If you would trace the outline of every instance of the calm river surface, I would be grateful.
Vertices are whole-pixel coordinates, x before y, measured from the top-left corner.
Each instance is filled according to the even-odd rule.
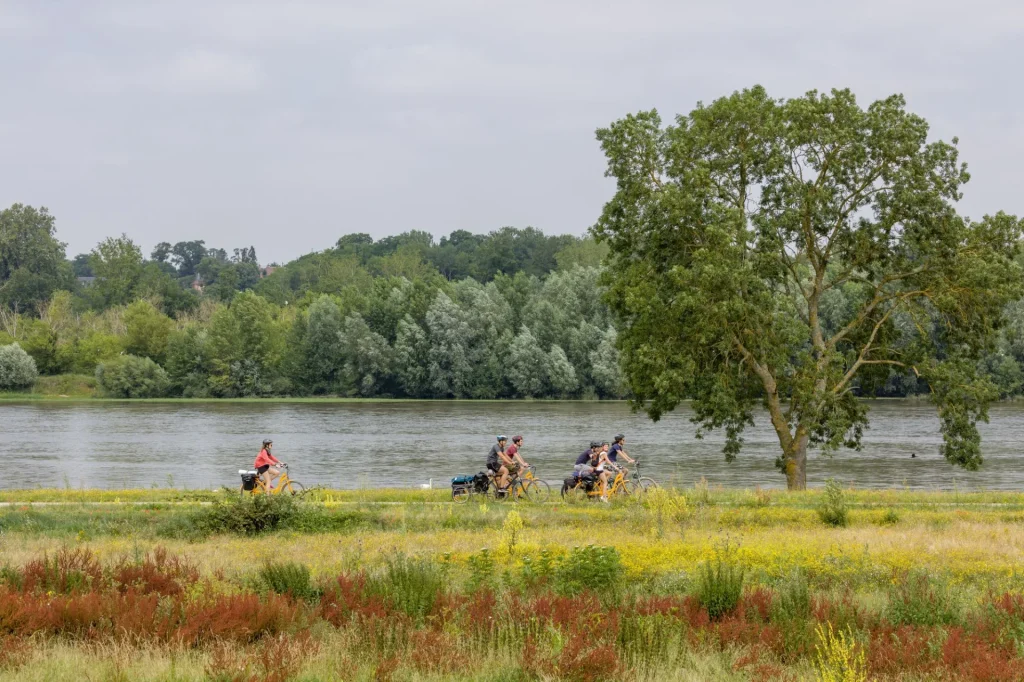
[[[526,459],[537,466],[542,477],[554,482],[569,472],[575,457],[591,439],[608,440],[618,431],[627,433],[627,450],[643,458],[644,471],[662,482],[689,485],[703,476],[713,485],[732,487],[784,487],[784,479],[773,467],[779,444],[764,417],[745,434],[745,448],[735,463],[724,462],[720,435],[697,441],[687,408],[675,411],[656,424],[621,403],[573,402],[437,402],[313,403],[0,403],[0,456],[5,462],[1,488],[64,487],[174,487],[205,488],[238,484],[237,470],[250,467],[264,437],[273,438],[277,456],[291,464],[294,477],[303,483],[342,487],[407,487],[428,483],[445,488],[451,475],[480,471],[496,433],[524,434]],[[904,487],[922,489],[1024,489],[1024,463],[1020,456],[1024,435],[1024,404],[1000,404],[991,409],[991,423],[983,428],[984,466],[980,472],[966,472],[948,465],[939,454],[940,435],[934,409],[925,402],[881,401],[871,405],[871,424],[862,453],[843,451],[831,459],[812,454],[808,468],[810,485],[819,485],[830,475],[860,488]]]

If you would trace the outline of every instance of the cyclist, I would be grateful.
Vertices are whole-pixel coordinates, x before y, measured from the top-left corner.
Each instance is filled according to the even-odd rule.
[[[597,463],[595,470],[600,481],[602,494],[600,499],[608,503],[610,470],[619,468],[609,457],[609,443],[606,441],[601,443],[596,455]]]
[[[595,455],[596,450],[601,445],[595,441],[591,441],[590,446],[585,450],[576,458],[573,471],[574,476],[579,479],[591,474],[596,466]]]
[[[262,446],[263,446],[254,463],[254,467],[259,475],[263,480],[268,493],[272,492],[273,488],[272,482],[281,475],[281,467],[275,466],[282,463],[271,453],[273,441],[269,439],[264,439]]]
[[[498,435],[496,444],[492,446],[487,458],[487,469],[493,472],[497,480],[499,490],[503,490],[508,486],[509,470],[507,464],[513,461],[505,452],[507,440],[507,436],[503,435]]]
[[[618,434],[614,436],[614,441],[608,454],[608,460],[618,466],[617,456],[620,455],[630,464],[634,464],[636,460],[630,457],[624,448],[625,442],[625,436],[622,434]]]
[[[506,455],[511,461],[505,465],[511,475],[518,473],[521,469],[529,467],[529,465],[522,456],[520,449],[523,443],[523,438],[520,434],[512,437],[512,444],[507,447],[505,451]]]

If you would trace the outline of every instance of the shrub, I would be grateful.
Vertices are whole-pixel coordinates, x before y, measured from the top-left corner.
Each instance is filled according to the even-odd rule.
[[[0,346],[0,390],[5,390],[23,388],[31,386],[38,376],[35,360],[16,343]]]
[[[561,594],[572,597],[589,589],[613,589],[622,570],[620,553],[613,547],[603,547],[591,545],[584,547],[574,547],[559,565],[555,573],[555,590]]]
[[[300,507],[293,497],[285,495],[248,495],[241,497],[236,494],[227,494],[212,505],[199,511],[195,520],[196,529],[206,533],[226,532],[247,535],[254,535],[279,529],[300,514]]]
[[[159,397],[165,394],[169,385],[168,374],[150,358],[142,358],[131,355],[123,355],[98,365],[96,371],[97,381],[108,395],[119,398],[150,398]]]
[[[388,602],[395,608],[421,622],[430,613],[437,598],[444,588],[444,577],[440,567],[434,562],[425,558],[408,557],[401,554],[387,560],[382,572],[370,578],[367,583],[367,592]]]
[[[914,572],[904,576],[889,590],[889,599],[886,615],[887,619],[895,625],[933,626],[954,624],[961,620],[954,595],[942,585],[931,580],[926,573]]]
[[[808,581],[805,572],[797,567],[779,584],[773,606],[773,619],[783,621],[790,621],[805,620],[810,616],[811,608],[811,599]]]
[[[835,479],[829,478],[826,483],[823,499],[817,510],[820,519],[827,525],[835,527],[846,527],[848,523],[848,510],[844,494],[840,485]]]
[[[483,548],[478,554],[472,554],[467,558],[467,562],[470,574],[468,585],[468,589],[472,592],[486,589],[488,590],[494,588],[495,568],[495,562],[493,556],[487,548]]]
[[[305,564],[293,562],[273,562],[269,561],[261,567],[258,576],[260,584],[266,589],[275,593],[289,596],[298,600],[313,600],[319,597],[320,591],[312,584],[310,570]]]
[[[899,523],[900,519],[900,515],[895,509],[889,508],[883,514],[878,521],[879,525],[895,525]]]
[[[742,593],[745,574],[744,569],[739,565],[727,562],[720,558],[712,562],[705,562],[698,570],[696,589],[696,596],[699,602],[707,611],[710,618],[716,620],[729,613],[733,612],[739,603]]]

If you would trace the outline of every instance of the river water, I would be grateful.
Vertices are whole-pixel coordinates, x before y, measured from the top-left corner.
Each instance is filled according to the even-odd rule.
[[[724,462],[719,435],[696,440],[689,410],[682,408],[655,423],[618,402],[468,402],[426,401],[347,403],[206,403],[52,402],[0,403],[0,457],[5,462],[0,488],[65,487],[168,487],[207,488],[238,484],[238,469],[250,468],[264,436],[275,440],[275,455],[291,464],[292,475],[302,483],[344,488],[383,487],[447,486],[451,475],[480,471],[496,433],[525,436],[524,455],[548,481],[559,481],[591,439],[608,440],[618,431],[627,434],[627,451],[642,456],[643,470],[661,482],[689,486],[704,476],[712,486],[784,488],[785,480],[772,465],[780,447],[765,417],[746,432],[744,450],[733,464]],[[953,468],[939,455],[940,435],[934,409],[923,401],[877,401],[871,405],[871,423],[861,452],[842,451],[830,459],[812,453],[808,466],[809,485],[818,485],[831,476],[857,488],[966,489],[1018,490],[1024,487],[1024,464],[1020,456],[1024,435],[1024,405],[1003,403],[991,409],[991,423],[983,427],[984,467],[977,473]]]

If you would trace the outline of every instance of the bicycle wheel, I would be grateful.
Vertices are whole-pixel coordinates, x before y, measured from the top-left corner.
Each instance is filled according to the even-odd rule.
[[[452,489],[452,498],[455,503],[464,503],[468,501],[471,495],[471,492],[469,488],[460,487]]]
[[[574,504],[581,503],[586,500],[588,496],[585,487],[581,485],[577,485],[569,488],[563,488],[561,493],[562,497],[566,502]]]
[[[523,490],[525,498],[532,503],[542,503],[547,501],[550,497],[550,486],[544,481],[538,479],[535,479],[524,482]]]
[[[285,486],[285,490],[294,496],[297,495],[301,495],[305,491],[305,487],[300,483],[296,481],[290,479]]]
[[[638,492],[641,493],[645,492],[651,489],[655,489],[659,487],[657,483],[652,479],[648,477],[641,477],[636,484],[638,487]]]
[[[626,497],[630,497],[634,496],[640,492],[642,492],[634,481],[629,479],[622,481],[620,485],[616,490],[616,494],[625,496]]]
[[[509,484],[509,485],[505,490],[500,489],[496,481],[492,481],[491,486],[488,491],[488,494],[498,501],[502,501],[510,498],[514,499],[516,495],[517,489],[520,484],[518,481]]]

